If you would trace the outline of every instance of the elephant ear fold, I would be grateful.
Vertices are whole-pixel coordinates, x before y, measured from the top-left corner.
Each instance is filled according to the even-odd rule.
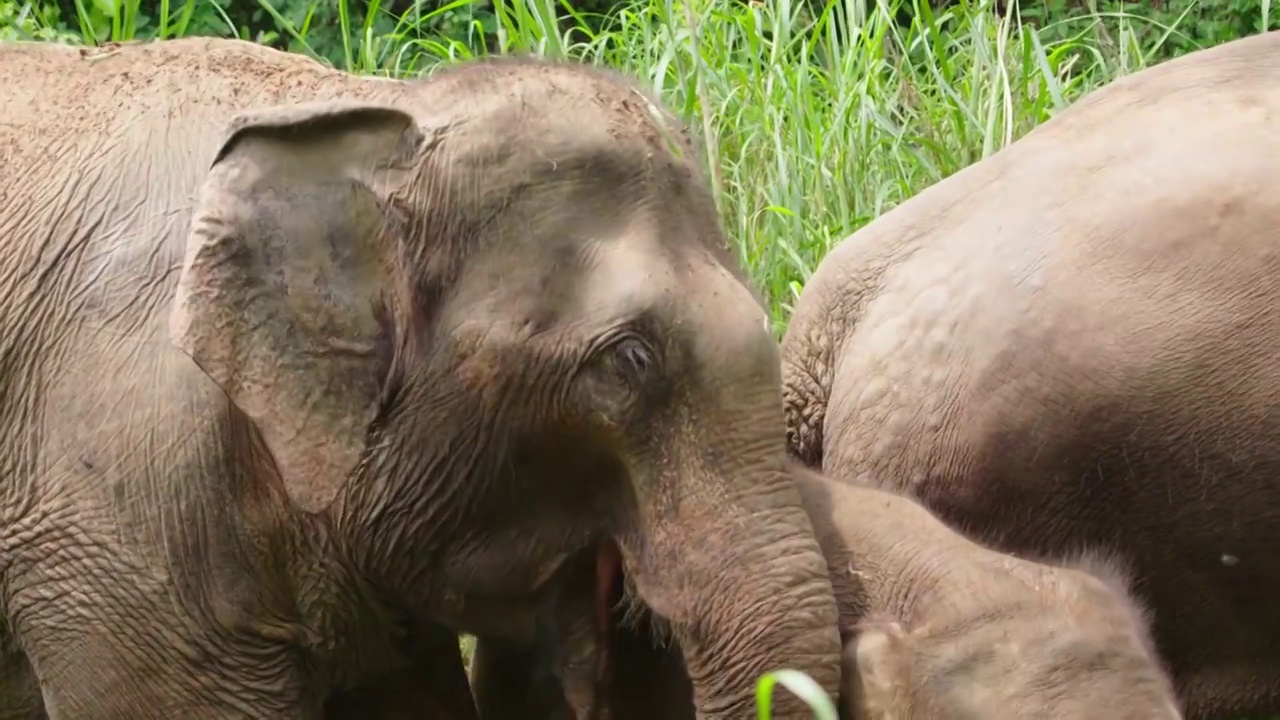
[[[202,187],[169,320],[170,340],[196,363],[260,431],[289,496],[301,508],[314,513],[328,507],[357,463],[377,404],[388,360],[388,324],[377,313],[391,279],[396,233],[386,221],[386,197],[411,172],[422,138],[411,116],[395,108],[353,103],[313,103],[257,111],[234,119]]]

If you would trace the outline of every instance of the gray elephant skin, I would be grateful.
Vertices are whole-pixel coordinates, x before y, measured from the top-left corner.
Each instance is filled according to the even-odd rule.
[[[1108,558],[1088,554],[1047,563],[1017,558],[979,545],[950,528],[913,499],[824,477],[796,464],[792,469],[827,562],[840,611],[840,628],[845,647],[839,708],[848,720],[1062,719],[1181,720],[1176,696],[1150,641],[1146,611],[1131,598],[1123,568]],[[619,603],[605,628],[593,634],[582,627],[582,583],[578,576],[567,576],[544,615],[565,648],[550,642],[510,650],[472,668],[484,720],[678,720],[695,717],[691,683],[681,663],[677,644],[664,639],[644,611]],[[607,653],[609,672],[602,676],[580,658]]]
[[[1017,555],[1056,556],[1090,549],[1118,558],[1129,570],[1135,595],[1151,611],[1153,639],[1190,718],[1266,716],[1280,707],[1280,306],[1280,33],[1270,32],[1196,52],[1124,78],[1082,99],[1011,146],[920,193],[848,238],[823,259],[798,301],[782,347],[789,444],[801,459],[835,477],[910,493],[961,532]]]
[[[801,667],[834,691],[840,667],[835,601],[811,526],[786,472],[779,357],[762,305],[735,264],[689,141],[672,116],[622,78],[583,67],[522,61],[468,63],[413,82],[359,77],[241,41],[194,39],[90,49],[29,44],[0,45],[0,79],[6,91],[0,172],[0,419],[0,658],[1,718],[37,700],[51,719],[472,717],[455,632],[524,639],[533,620],[514,612],[571,555],[611,541],[639,594],[680,638],[702,718],[750,716],[756,677],[776,667]],[[800,704],[778,704],[779,716],[804,717]]]

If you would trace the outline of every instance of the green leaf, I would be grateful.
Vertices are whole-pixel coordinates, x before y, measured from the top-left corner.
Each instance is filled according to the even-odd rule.
[[[788,669],[782,669],[764,675],[757,685],[757,711],[759,720],[770,720],[774,686],[779,683],[807,704],[814,713],[816,720],[837,720],[836,710],[831,700],[820,686],[808,675],[800,671]]]

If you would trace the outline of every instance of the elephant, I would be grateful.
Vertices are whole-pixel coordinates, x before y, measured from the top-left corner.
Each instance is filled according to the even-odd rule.
[[[936,183],[855,232],[824,257],[799,296],[781,346],[789,453],[835,478],[911,494],[960,531],[1007,553],[1054,557],[1088,549],[1119,558],[1130,569],[1134,593],[1153,614],[1152,636],[1190,718],[1260,716],[1280,711],[1280,555],[1280,443],[1280,312],[1280,196],[1273,190],[1280,181],[1280,33],[1270,32],[1195,52],[1129,75],[1089,94],[1002,150]]]
[[[1149,639],[1147,611],[1131,597],[1123,564],[1092,552],[1051,561],[1034,561],[1001,553],[965,538],[909,497],[798,471],[799,485],[819,536],[837,594],[846,653],[841,697],[843,713],[855,720],[931,720],[979,718],[1030,720],[1034,718],[1156,720],[1182,720],[1177,698]]]
[[[849,720],[1069,719],[1181,720],[1177,699],[1149,638],[1147,611],[1131,596],[1123,564],[1089,552],[1048,562],[1017,558],[978,544],[948,526],[911,497],[826,477],[796,464],[792,471],[826,559],[840,612],[840,630],[845,649],[840,701],[841,715]],[[482,719],[589,720],[693,719],[692,682],[680,663],[678,644],[656,642],[651,629],[613,617],[605,647],[625,670],[614,672],[593,696],[569,691],[589,683],[571,676],[590,669],[583,665],[537,676],[526,668],[592,652],[599,634],[558,632],[559,641],[576,647],[553,648],[551,642],[523,649],[524,674],[508,661],[504,675],[486,677],[487,666],[473,666]],[[568,582],[543,613],[551,627],[565,627],[581,616],[582,584]],[[505,657],[522,657],[518,647]]]
[[[609,540],[642,599],[680,638],[701,719],[749,715],[758,676],[778,666],[801,666],[834,691],[841,663],[835,600],[812,528],[786,472],[779,351],[761,298],[734,257],[690,137],[672,113],[626,76],[577,63],[512,58],[456,64],[415,80],[361,77],[240,40],[194,38],[89,48],[19,43],[0,45],[0,78],[6,90],[0,213],[0,420],[0,637],[12,638],[0,663],[0,687],[35,687],[51,720],[416,717],[428,708],[475,717],[456,634],[525,638],[533,621],[518,612],[567,558]],[[727,595],[749,602],[769,627],[724,610]],[[780,701],[777,717],[804,717],[802,705]]]

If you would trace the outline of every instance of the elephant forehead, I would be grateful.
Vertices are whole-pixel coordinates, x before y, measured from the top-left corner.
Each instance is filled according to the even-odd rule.
[[[681,284],[688,289],[688,313],[697,332],[692,333],[692,350],[698,358],[715,361],[706,368],[708,374],[704,381],[705,387],[713,393],[733,386],[734,392],[759,391],[771,396],[780,392],[780,362],[768,314],[756,295],[722,264],[707,256],[691,262],[693,268],[689,280]]]
[[[618,237],[588,244],[589,268],[577,299],[583,314],[617,320],[648,311],[662,316],[669,328],[689,340],[688,350],[703,360],[714,359],[720,382],[738,383],[745,380],[770,387],[779,381],[776,349],[767,312],[754,293],[704,247],[675,247],[663,241],[656,226],[637,219]]]
[[[767,334],[772,333],[770,319],[758,296],[734,273],[705,250],[689,253],[682,271],[688,281],[689,300],[696,314],[715,318],[718,325],[735,328],[752,336],[760,332]]]
[[[632,212],[629,219],[607,236],[588,240],[581,249],[582,266],[586,271],[579,298],[585,310],[597,310],[613,306],[633,310],[648,308],[664,309],[676,314],[671,320],[688,322],[713,318],[716,324],[760,330],[769,328],[767,313],[749,289],[703,245],[674,242],[667,235],[688,231],[652,217],[661,208]]]
[[[609,316],[624,316],[649,308],[660,308],[666,305],[675,293],[678,283],[675,267],[667,250],[660,244],[654,226],[640,218],[634,218],[616,237],[589,240],[583,248],[584,265],[587,271],[577,301],[583,314],[601,314]]]
[[[429,82],[420,86],[436,111],[472,127],[470,132],[482,141],[502,137],[515,138],[519,143],[543,145],[560,140],[570,143],[598,141],[626,145],[640,156],[672,152],[683,155],[682,145],[687,142],[678,119],[668,113],[636,85],[633,79],[579,63],[507,58],[457,64],[437,72]]]

